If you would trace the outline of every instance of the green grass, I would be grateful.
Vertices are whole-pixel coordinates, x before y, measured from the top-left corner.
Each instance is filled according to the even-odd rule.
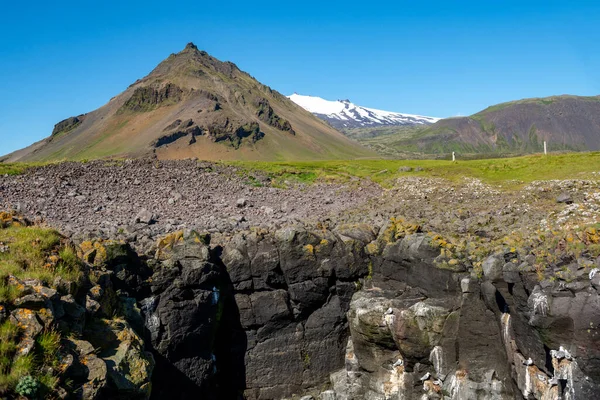
[[[48,365],[52,365],[57,364],[57,354],[60,349],[60,343],[61,337],[59,333],[55,331],[50,330],[42,333],[36,338],[36,344],[38,347],[41,362]]]
[[[357,140],[360,142],[364,141],[368,143],[369,139],[385,136],[392,136],[398,138],[408,138],[412,137],[417,133],[425,129],[426,127],[416,125],[412,126],[385,126],[373,127],[351,128],[341,129],[349,137]]]
[[[20,328],[15,324],[10,321],[5,321],[0,327],[0,393],[3,394],[10,390],[15,388],[20,378],[30,374],[34,367],[33,356],[31,355],[23,356],[13,359],[16,351],[20,333]]]
[[[600,171],[600,152],[589,152],[587,153],[572,153],[545,155],[534,155],[510,158],[458,161],[454,162],[446,160],[364,160],[342,161],[300,162],[235,162],[229,163],[251,171],[255,170],[266,172],[276,184],[285,186],[285,181],[312,183],[318,181],[349,181],[354,177],[370,179],[385,186],[391,186],[397,177],[408,176],[435,177],[456,181],[464,177],[476,178],[488,183],[501,186],[511,187],[537,180],[560,179],[594,179],[592,172]],[[401,172],[397,170],[404,165],[414,168],[411,172]],[[424,170],[417,172],[413,170],[418,167]]]
[[[24,356],[15,356],[21,333],[21,328],[9,321],[5,321],[0,327],[0,394],[5,394],[14,391],[20,379],[26,376],[32,376],[41,383],[41,395],[52,393],[58,384],[59,379],[56,375],[59,369],[60,334],[54,331],[44,331],[36,339],[36,344],[32,352]]]
[[[501,110],[508,107],[519,104],[531,104],[548,105],[552,104],[557,101],[568,99],[575,99],[587,101],[593,101],[595,102],[600,101],[600,96],[583,96],[563,95],[558,96],[553,96],[542,98],[527,98],[519,100],[511,101],[494,105],[487,108],[474,115],[482,114],[481,115]]]
[[[19,175],[24,173],[25,171],[33,166],[32,164],[18,163],[1,163],[0,161],[0,175]]]
[[[78,282],[80,275],[80,264],[74,249],[63,243],[60,234],[54,230],[42,227],[33,226],[27,227],[15,225],[2,228],[0,225],[0,243],[7,246],[9,250],[0,254],[0,301],[10,301],[18,296],[18,289],[14,286],[7,283],[7,276],[12,275],[20,279],[30,278],[37,279],[47,285],[51,285],[56,277],[59,276],[66,280]]]
[[[51,286],[58,275],[66,280],[78,282],[81,276],[81,265],[74,248],[67,244],[61,235],[53,229],[37,226],[25,226],[21,223],[13,221],[9,213],[0,212],[0,244],[9,248],[0,254],[0,303],[10,303],[19,296],[19,285],[9,283],[9,275],[15,276],[20,279],[31,278],[37,279],[47,286]],[[61,342],[61,335],[53,330],[46,330],[37,336],[33,351],[25,356],[16,356],[17,346],[21,339],[21,328],[7,320],[0,327],[0,395],[13,393],[24,376],[32,376],[39,384],[38,398],[47,398],[58,385],[59,362]]]

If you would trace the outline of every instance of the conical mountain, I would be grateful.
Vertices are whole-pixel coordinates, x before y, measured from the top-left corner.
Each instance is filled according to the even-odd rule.
[[[149,75],[137,81],[102,107],[87,114],[69,118],[56,124],[50,137],[6,157],[4,161],[33,161],[74,160],[116,157],[141,157],[150,155],[165,159],[174,159],[196,157],[208,160],[288,160],[343,159],[373,156],[370,151],[349,140],[342,134],[277,92],[262,84],[230,62],[222,62],[202,51],[190,42],[181,53],[171,55],[157,66]]]

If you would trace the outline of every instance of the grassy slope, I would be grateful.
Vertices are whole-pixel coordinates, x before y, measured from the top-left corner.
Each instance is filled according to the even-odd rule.
[[[523,154],[539,152],[543,149],[543,140],[538,135],[536,123],[531,124],[531,128],[514,131],[496,128],[496,120],[503,120],[506,126],[506,116],[502,116],[502,112],[514,112],[509,118],[516,119],[523,118],[518,112],[518,106],[538,106],[538,111],[527,117],[533,121],[540,121],[541,114],[551,112],[549,107],[568,101],[577,101],[581,103],[600,102],[600,96],[582,96],[562,95],[542,98],[531,98],[496,104],[468,117],[450,118],[443,120],[420,132],[411,139],[399,142],[395,145],[406,146],[418,145],[419,151],[427,153],[447,153],[455,151],[465,154]],[[577,141],[562,143],[550,140],[549,146],[552,151],[584,151],[590,148]],[[464,123],[467,120],[479,127],[479,133],[474,136],[474,130],[466,129]],[[559,120],[563,118],[563,114],[555,110],[554,113],[560,115]],[[458,122],[463,119],[462,128],[458,128]],[[546,134],[551,133],[557,127],[553,126]],[[494,146],[491,137],[498,137]],[[506,138],[511,136],[512,140]]]
[[[239,162],[234,164],[250,169],[255,169],[268,172],[279,180],[296,179],[305,181],[326,180],[346,180],[352,177],[369,178],[386,186],[392,184],[395,179],[402,176],[424,176],[437,177],[455,180],[464,177],[477,178],[489,183],[509,187],[513,187],[536,180],[559,179],[577,179],[594,178],[594,172],[600,171],[600,152],[574,153],[547,155],[534,155],[510,158],[460,161],[455,162],[443,160],[365,160],[279,163],[257,162]],[[413,171],[402,173],[399,169],[405,166],[413,167]],[[417,167],[423,168],[423,171],[414,171]]]
[[[500,155],[505,156],[528,154],[543,151],[543,142],[535,128],[529,131],[524,139],[516,135],[511,135],[513,140],[509,143],[501,134],[494,146],[488,138],[495,137],[498,132],[492,120],[498,112],[516,106],[535,105],[545,107],[562,101],[573,100],[588,102],[600,102],[600,96],[573,96],[565,95],[543,98],[537,98],[525,99],[503,103],[491,106],[469,117],[450,118],[428,127],[408,127],[366,128],[350,129],[345,132],[348,136],[357,140],[362,144],[378,152],[381,156],[395,158],[430,158],[435,154],[442,156],[447,156],[454,151],[466,156],[481,158]],[[580,145],[550,141],[549,148],[553,151],[579,151],[587,149]],[[474,131],[469,132],[465,126],[468,119],[480,131],[481,137],[473,136]]]
[[[416,126],[399,126],[368,128],[359,128],[349,129],[344,132],[347,136],[356,140],[365,147],[377,152],[380,156],[392,158],[422,158],[418,148],[409,143],[426,127],[418,125]]]
[[[524,104],[532,104],[548,105],[560,100],[567,99],[576,99],[588,101],[595,101],[600,102],[600,96],[584,96],[564,95],[559,96],[553,96],[542,98],[530,98],[506,102],[497,104],[489,107],[475,114],[476,115],[485,115],[491,112],[498,111],[513,105]]]
[[[509,148],[500,152],[487,145],[475,145],[454,140],[448,140],[447,136],[453,132],[446,127],[439,129],[434,129],[429,126],[409,126],[349,129],[345,131],[346,135],[356,140],[364,146],[376,152],[383,157],[401,159],[423,159],[435,156],[439,158],[449,158],[453,150],[467,158],[483,158],[501,155],[505,156],[525,154],[525,151],[519,151]],[[540,151],[541,147],[532,150]]]

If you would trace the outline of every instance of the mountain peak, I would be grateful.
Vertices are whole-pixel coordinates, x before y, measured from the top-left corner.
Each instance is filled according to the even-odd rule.
[[[175,55],[186,55],[194,57],[202,56],[207,57],[211,57],[207,52],[199,49],[193,42],[189,42],[181,52]]]
[[[317,118],[294,107],[288,99],[269,89],[230,62],[223,62],[196,47],[194,43],[188,43],[184,49],[166,58],[148,75],[138,80],[104,106],[83,116],[69,118],[57,124],[48,139],[10,156],[8,160],[52,160],[56,153],[67,159],[110,157],[138,157],[179,158],[276,160],[281,159],[337,159],[361,157],[372,155],[370,151],[350,141],[340,133],[320,122]],[[95,140],[97,132],[102,132],[103,141]],[[113,147],[114,143],[119,143],[118,150]]]
[[[161,75],[170,79],[179,76],[189,76],[195,79],[207,75],[214,75],[215,72],[230,77],[240,72],[236,65],[227,61],[223,62],[212,56],[205,51],[199,49],[194,43],[191,42],[186,45],[184,49],[178,53],[173,54],[159,64],[151,73],[152,76]]]

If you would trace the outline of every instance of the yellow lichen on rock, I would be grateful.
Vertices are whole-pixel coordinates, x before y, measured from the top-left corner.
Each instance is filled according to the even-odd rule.
[[[314,255],[314,246],[310,244],[308,244],[304,246],[304,250],[310,255]]]
[[[408,235],[421,232],[422,230],[421,226],[417,224],[410,223],[401,218],[392,217],[389,224],[382,234],[382,237],[385,242],[390,243],[394,242]]]
[[[589,227],[585,229],[584,234],[584,241],[588,244],[596,244],[600,243],[600,235],[595,227]]]
[[[180,230],[180,231],[173,232],[166,235],[158,240],[157,243],[156,258],[160,260],[167,258],[167,253],[177,244],[183,242],[184,231]],[[196,235],[194,240],[197,244],[201,242],[200,238]]]
[[[100,239],[92,241],[85,241],[80,244],[77,250],[77,255],[89,264],[99,265],[106,261],[107,255],[106,246],[110,242],[105,242]]]
[[[379,246],[377,242],[375,241],[368,243],[365,247],[367,254],[371,255],[375,255],[379,254]]]

